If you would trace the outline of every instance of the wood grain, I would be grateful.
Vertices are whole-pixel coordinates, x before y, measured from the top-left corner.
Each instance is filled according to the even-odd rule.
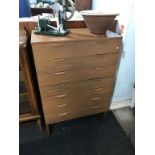
[[[50,85],[43,87],[40,88],[41,92],[41,96],[44,97],[50,96],[54,96],[62,94],[67,94],[75,92],[78,93],[82,93],[88,91],[88,90],[96,92],[98,91],[102,91],[103,93],[108,92],[109,92],[109,89],[110,91],[112,87],[114,82],[114,78],[105,78],[101,79],[97,79],[89,80],[74,82],[65,83],[57,85]]]
[[[85,116],[87,116],[99,113],[106,112],[108,109],[103,105],[97,108],[95,108],[89,107],[80,109],[82,108],[77,108],[73,110],[68,112],[69,111],[66,111],[62,113],[53,113],[47,114],[45,120],[47,124],[61,122],[67,120],[69,120]]]
[[[30,114],[24,114],[19,116],[19,122],[22,123],[28,121],[37,120],[35,119],[40,119],[40,115],[36,114],[28,113]]]
[[[40,118],[40,117],[38,109],[38,105],[36,96],[33,83],[31,72],[31,70],[28,57],[27,41],[28,37],[25,29],[24,28],[20,28],[22,29],[19,29],[19,59],[20,65],[23,75],[24,85],[25,85],[28,98],[31,111],[30,113],[22,115],[20,115],[20,117],[19,121],[21,122],[25,121],[32,120]]]
[[[34,60],[36,68],[37,76],[41,97],[45,120],[47,124],[54,123],[89,115],[108,111],[113,91],[115,81],[116,73],[120,56],[121,44],[121,40],[122,38],[117,35],[113,35],[112,37],[108,36],[90,34],[87,29],[81,29],[71,29],[71,33],[64,37],[45,36],[41,35],[36,35],[32,33],[32,40],[31,40],[33,51]]]
[[[90,68],[86,69],[79,69],[66,71],[56,72],[52,73],[44,72],[44,74],[38,74],[38,78],[39,84],[40,87],[44,86],[60,84],[68,82],[73,82],[86,80],[100,78],[114,77],[116,68],[116,66],[114,65],[111,66],[99,67]]]
[[[73,29],[70,29],[70,33],[64,37],[65,36],[57,36],[41,35],[35,34],[33,30],[32,33],[31,38],[31,42],[34,46],[35,44],[40,45],[44,45],[42,44],[46,45],[51,43],[54,44],[59,43],[60,45],[60,41],[62,45],[64,43],[69,43],[73,44],[73,42],[85,41],[89,41],[93,40],[93,42],[92,43],[97,41],[97,42],[101,44],[98,44],[100,47],[102,42],[103,44],[104,40],[106,45],[109,41],[110,40],[117,40],[120,42],[116,42],[119,44],[117,45],[121,45],[118,43],[120,43],[121,35],[120,37],[112,38],[108,38],[105,36],[101,34],[94,34],[90,33],[88,29],[86,28],[77,28]],[[91,44],[90,45],[92,48]],[[117,41],[113,41],[115,42]],[[61,46],[57,46],[59,47]]]
[[[75,0],[74,4],[75,2],[75,6],[76,10],[80,11],[83,10],[91,10],[92,8],[92,0]]]
[[[64,58],[63,56],[58,58],[58,57],[53,58],[53,55],[49,52],[44,52],[44,57],[42,54],[43,52],[38,52],[37,56],[36,55],[37,72],[38,74],[46,72],[54,72],[70,70],[80,69],[87,68],[96,67],[112,65],[116,65],[118,60],[119,54],[115,53],[113,54],[109,54],[93,55],[89,56],[89,55],[81,57],[72,57]],[[38,57],[39,53],[42,57]]]
[[[77,108],[78,107],[88,107],[98,105],[106,105],[110,100],[111,96],[111,92],[107,93],[103,93],[101,92],[99,93],[89,93],[91,94],[86,93],[80,96],[79,93],[75,94],[76,93],[71,94],[67,94],[65,97],[59,98],[55,96],[49,97],[44,98],[42,99],[44,112],[46,111],[47,114],[49,114],[55,111],[63,110],[61,111],[67,110],[71,110],[71,111]]]

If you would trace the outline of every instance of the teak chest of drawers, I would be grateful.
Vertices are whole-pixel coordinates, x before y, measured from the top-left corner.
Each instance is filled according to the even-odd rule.
[[[122,38],[118,35],[110,37],[101,35],[97,35],[89,33],[87,29],[81,29],[72,29],[69,35],[61,37],[37,35],[32,32],[31,41],[33,52],[34,59],[38,81],[42,103],[42,106],[46,125],[71,119],[98,113],[107,112],[109,108],[110,102],[112,95],[115,81],[115,77],[120,56],[121,42]]]

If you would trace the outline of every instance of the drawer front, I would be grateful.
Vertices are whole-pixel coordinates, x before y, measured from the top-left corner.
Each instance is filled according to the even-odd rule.
[[[47,111],[48,109],[49,111],[48,106],[53,106],[59,108],[59,107],[62,108],[67,106],[65,105],[81,105],[82,103],[83,107],[87,102],[90,103],[105,102],[110,100],[111,98],[111,92],[103,93],[101,91],[99,92],[88,91],[86,92],[82,95],[79,94],[74,92],[67,95],[65,94],[60,96],[60,95],[48,97],[42,98],[42,103],[45,109],[46,107]]]
[[[111,65],[116,65],[118,60],[119,54],[103,54],[99,55],[87,56],[72,58],[62,58],[64,57],[56,58],[50,57],[50,53],[49,56],[46,56],[46,55],[42,57],[36,58],[37,73],[55,72],[60,71],[72,70],[77,69],[86,68],[97,67]]]
[[[97,67],[85,69],[81,69],[65,71],[50,73],[42,74],[38,74],[38,80],[40,88],[43,86],[47,86],[59,84],[68,82],[72,82],[86,80],[99,78],[114,77],[116,68],[116,66],[112,65],[113,66]]]
[[[89,115],[106,111],[108,110],[112,93],[113,86],[113,82],[117,65],[118,58],[120,50],[120,40],[116,39],[100,39],[96,40],[92,40],[61,43],[46,44],[42,45],[32,45],[34,59],[41,96],[44,115],[46,123],[53,123]]]
[[[65,83],[57,85],[51,85],[43,87],[40,88],[41,93],[41,97],[60,96],[67,96],[67,95],[75,92],[76,93],[83,93],[81,94],[88,92],[100,92],[104,93],[112,91],[114,82],[114,78],[104,78],[102,79],[98,79],[83,81],[74,82],[70,83]]]
[[[56,100],[51,100],[43,99],[43,104],[44,116],[46,121],[50,121],[55,122],[58,118],[58,121],[62,121],[64,118],[65,116],[68,120],[68,117],[75,118],[78,116],[86,116],[86,115],[98,112],[102,112],[107,110],[109,106],[110,102],[110,97],[111,99],[110,93],[106,93],[101,96],[93,95],[95,96],[85,96],[81,97],[64,99]]]
[[[76,57],[80,57],[84,56],[100,54],[111,53],[119,53],[120,51],[120,40],[116,39],[103,39],[105,40],[100,39],[102,40],[84,41],[80,41],[65,43],[62,42],[58,43],[53,43],[45,45],[34,45],[32,46],[33,50],[34,58],[39,60],[37,61],[40,62],[43,57],[51,60],[51,58],[57,59],[62,58]],[[46,62],[47,61],[43,62],[46,63]]]
[[[88,116],[89,115],[98,113],[105,112],[109,109],[108,108],[109,103],[104,103],[107,105],[102,104],[101,106],[101,104],[88,106],[86,107],[72,107],[72,110],[62,110],[51,113],[46,113],[45,111],[45,119],[46,123],[53,123],[60,122],[66,120],[72,119],[84,116]]]

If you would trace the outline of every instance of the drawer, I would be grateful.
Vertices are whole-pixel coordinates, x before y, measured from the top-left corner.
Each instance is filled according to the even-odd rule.
[[[118,60],[119,54],[115,53],[117,54],[105,54],[97,55],[87,56],[72,58],[62,58],[64,57],[54,58],[46,55],[38,58],[36,58],[37,73],[55,72],[60,71],[72,70],[77,69],[86,68],[97,67],[111,65],[116,65]]]
[[[105,106],[102,102],[102,104],[92,105],[88,105],[84,107],[81,106],[77,107],[76,106],[72,107],[71,106],[66,109],[64,109],[50,113],[46,113],[46,110],[44,114],[44,115],[46,123],[53,123],[60,122],[66,120],[68,120],[81,117],[84,116],[86,116],[99,113],[108,111],[109,103],[105,103]]]
[[[84,56],[100,54],[111,53],[119,53],[120,51],[120,40],[116,39],[100,39],[98,40],[90,40],[80,41],[66,42],[54,43],[50,43],[46,45],[41,44],[39,45],[34,45],[32,46],[33,50],[34,59],[37,64],[41,61],[43,57],[46,59],[50,58],[51,61],[51,58],[56,59],[63,58],[76,57],[80,57]],[[45,62],[42,63],[46,63],[46,60]]]
[[[69,94],[65,94],[53,96],[47,97],[42,98],[42,103],[45,107],[49,105],[56,105],[54,106],[63,105],[76,104],[82,104],[80,103],[87,101],[85,102],[89,101],[89,103],[99,102],[104,101],[102,102],[107,101],[108,101],[112,98],[111,97],[112,92],[111,91],[106,93],[102,93],[101,91],[96,92],[94,91],[87,91],[81,95],[80,94],[79,92],[74,92]]]
[[[83,69],[71,70],[58,72],[42,74],[38,74],[38,80],[40,88],[43,86],[49,86],[64,83],[68,82],[72,82],[86,80],[99,78],[114,77],[116,68],[116,66],[114,65],[110,66],[100,67],[89,68],[87,69]]]
[[[109,107],[111,97],[111,93],[106,93],[104,94],[99,94],[101,95],[93,94],[95,95],[91,94],[87,95],[85,94],[81,96],[82,95],[75,96],[77,97],[70,96],[63,98],[56,99],[52,98],[43,98],[42,101],[43,108],[44,114],[45,119],[47,115],[49,115],[53,114],[54,116],[63,115],[64,113],[68,113],[73,114],[82,111],[94,111],[102,109],[107,110]]]
[[[114,80],[114,78],[105,78],[101,79],[96,79],[83,81],[79,81],[70,83],[65,83],[57,85],[54,85],[44,86],[40,88],[42,98],[43,97],[58,96],[62,96],[70,94],[74,92],[77,93],[83,93],[81,94],[88,92],[103,92],[101,93],[111,92],[113,88]]]

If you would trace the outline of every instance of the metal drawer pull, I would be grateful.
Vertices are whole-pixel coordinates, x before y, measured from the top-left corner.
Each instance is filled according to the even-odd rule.
[[[58,107],[63,107],[67,105],[65,104],[60,104],[62,105],[58,105]]]
[[[61,58],[53,58],[53,61],[58,62],[63,61],[65,59],[63,58],[59,57]]]
[[[102,98],[100,97],[95,97],[91,99],[95,101],[96,100],[100,100]]]
[[[66,94],[60,94],[62,95],[57,95],[54,97],[61,98],[62,98],[66,96]]]
[[[118,46],[116,46],[117,51],[120,47]]]
[[[93,106],[90,108],[95,109],[100,108],[102,106]]]
[[[95,88],[94,91],[98,91],[102,90],[102,88]]]
[[[98,70],[103,69],[103,67],[93,67],[94,70]]]
[[[66,113],[61,113],[57,115],[59,116],[63,116],[68,114],[68,112],[64,112]]]
[[[66,73],[67,72],[57,72],[52,74],[58,75],[62,75]]]
[[[60,46],[64,46],[66,44],[50,44],[50,46],[56,47]]]

